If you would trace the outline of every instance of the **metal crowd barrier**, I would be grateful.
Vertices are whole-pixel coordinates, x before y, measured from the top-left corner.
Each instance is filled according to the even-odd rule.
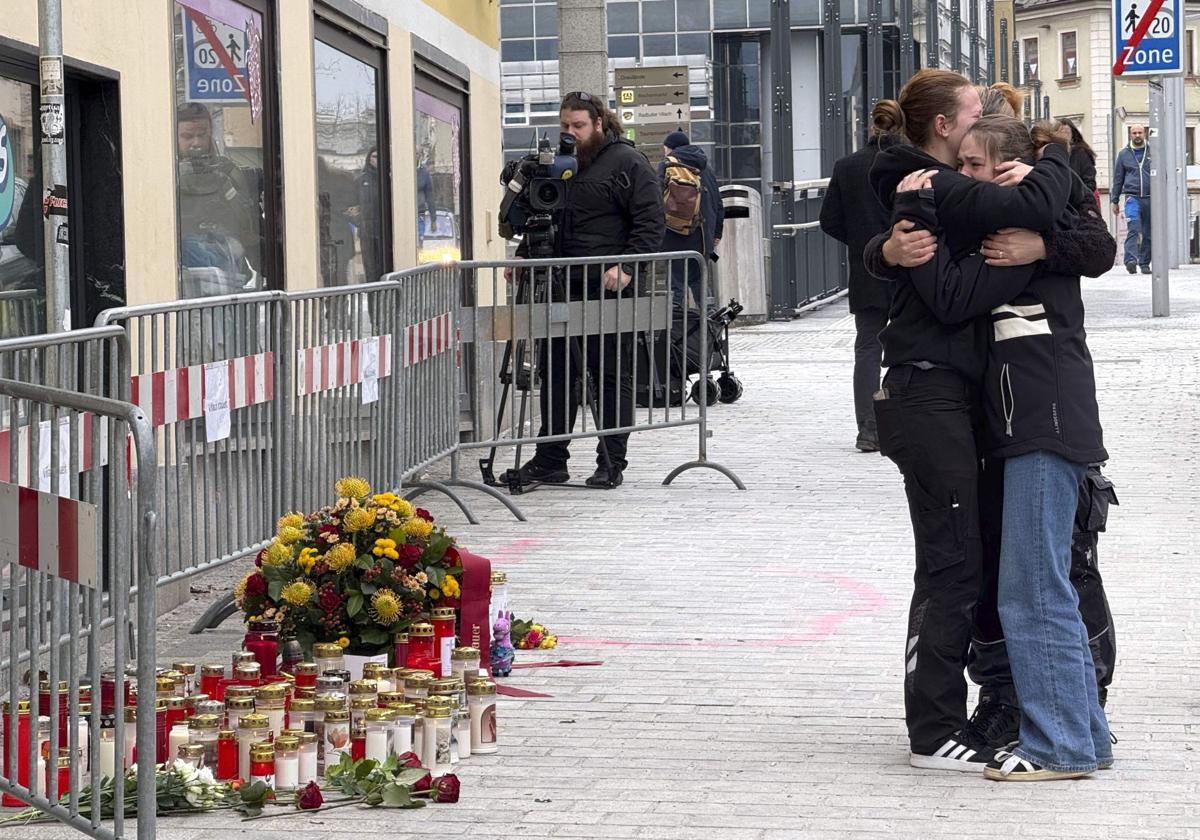
[[[822,233],[819,224],[820,207],[829,184],[829,178],[772,185],[776,220],[781,217],[780,208],[784,202],[792,204],[795,223],[778,223],[772,224],[771,285],[770,318],[787,319],[799,314],[817,303],[844,293],[848,288],[849,270],[845,246]]]
[[[156,754],[155,672],[157,476],[154,434],[148,419],[136,406],[99,395],[0,378],[0,446],[11,469],[0,486],[0,578],[7,596],[0,614],[0,695],[5,701],[0,714],[0,788],[4,805],[32,806],[75,830],[97,838],[124,837],[126,814],[132,811],[122,784],[115,784],[111,818],[88,803],[84,790],[99,791],[102,777],[123,777],[122,759],[128,748],[143,756]],[[137,837],[147,840],[155,836],[155,763],[141,760],[137,773]],[[125,720],[127,669],[136,660],[136,729],[130,732]],[[138,630],[131,650],[125,632],[101,632],[132,622]],[[112,741],[101,737],[102,717],[113,715]],[[107,609],[102,595],[105,586],[112,595]],[[120,558],[106,565],[101,558]],[[99,551],[107,540],[109,553]]]
[[[478,376],[472,439],[459,443],[459,450],[490,450],[480,462],[482,480],[520,491],[528,484],[518,470],[524,450],[535,446],[546,459],[561,461],[566,442],[581,438],[597,438],[596,465],[622,469],[625,441],[631,432],[695,425],[699,431],[698,458],[680,465],[665,478],[664,485],[689,468],[711,468],[727,476],[740,490],[745,488],[733,472],[707,458],[707,406],[716,400],[716,383],[711,380],[710,323],[703,310],[710,299],[707,261],[695,252],[667,252],[627,258],[632,280],[619,292],[604,290],[601,279],[614,263],[613,258],[527,259],[460,263],[468,287],[475,289],[479,302],[463,309],[461,342],[471,347]],[[497,449],[516,448],[512,470],[497,474]],[[693,291],[683,281],[688,274],[696,281]]]

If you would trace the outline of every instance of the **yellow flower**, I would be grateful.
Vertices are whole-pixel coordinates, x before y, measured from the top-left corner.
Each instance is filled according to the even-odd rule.
[[[298,512],[291,512],[277,519],[277,529],[281,531],[285,528],[289,527],[298,529],[303,527],[304,519],[303,515]]]
[[[360,532],[369,529],[374,525],[376,516],[374,511],[360,508],[355,508],[348,511],[343,518],[343,526],[346,531],[350,533]]]
[[[234,592],[235,598],[235,602],[239,608],[244,608],[244,602],[245,592],[248,579],[256,572],[252,571],[236,583]]]
[[[384,626],[392,625],[399,618],[402,605],[400,599],[392,590],[385,588],[379,590],[372,595],[368,613],[373,620]]]
[[[291,545],[300,540],[303,536],[303,532],[298,527],[286,526],[279,529],[277,540],[284,545]]]
[[[292,550],[290,546],[286,545],[278,540],[274,540],[265,552],[263,559],[263,564],[267,566],[278,567],[283,566],[291,560],[292,556]]]
[[[461,589],[456,579],[452,576],[446,576],[442,584],[442,593],[448,598],[455,598],[461,596]]]
[[[433,530],[433,524],[424,519],[419,517],[413,517],[404,522],[400,529],[407,535],[419,539],[423,539],[429,536]]]
[[[441,593],[439,589],[435,587],[431,587],[428,591],[428,596],[430,599],[435,601],[441,599]]]
[[[378,557],[386,557],[395,560],[399,559],[399,555],[396,549],[397,543],[390,539],[376,539],[372,553]]]
[[[398,513],[403,518],[413,517],[415,510],[413,505],[405,499],[397,498],[395,502],[391,505],[391,509]]]
[[[557,636],[550,635],[543,638],[539,645],[539,649],[554,649],[557,644]]]
[[[302,606],[310,601],[316,590],[312,584],[303,580],[296,580],[284,587],[281,592],[281,598],[286,602],[295,606]]]
[[[315,548],[309,547],[304,547],[301,551],[297,559],[297,564],[306,574],[310,573],[312,568],[320,557],[319,553]]]
[[[370,490],[369,484],[364,477],[348,476],[337,481],[335,485],[335,490],[338,496],[353,499],[363,499],[369,494]]]
[[[350,644],[350,640],[344,636],[338,639],[336,643],[343,649],[348,648]]]
[[[339,543],[328,550],[325,556],[325,561],[333,572],[340,572],[354,562],[356,556],[354,547],[348,543]]]

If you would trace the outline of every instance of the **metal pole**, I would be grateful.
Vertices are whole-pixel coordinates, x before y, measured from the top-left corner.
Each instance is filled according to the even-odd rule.
[[[1151,235],[1152,286],[1152,314],[1156,317],[1165,317],[1170,315],[1168,252],[1167,237]],[[1151,158],[1151,223],[1162,225],[1167,208],[1167,172],[1160,159]],[[1163,80],[1161,76],[1153,76],[1148,79],[1150,122],[1156,138],[1161,138],[1164,119],[1164,103]],[[1148,148],[1147,154],[1161,154],[1162,141],[1155,144],[1158,148]]]
[[[1014,87],[1018,87],[1022,86],[1022,79],[1028,80],[1029,74],[1029,69],[1027,63],[1023,68],[1020,55],[1020,47],[1014,27],[1013,38],[1011,45],[1012,55],[1012,78],[1011,83]]]
[[[915,71],[914,37],[913,26],[913,0],[899,0],[898,12],[899,22],[900,58],[900,82],[901,86],[911,78]]]
[[[1043,119],[1051,119],[1050,104],[1050,97],[1045,94],[1042,98],[1043,107],[1042,109]]]
[[[938,0],[927,0],[926,5],[926,56],[925,67],[930,68],[936,68],[940,66],[940,41],[938,11]]]
[[[772,97],[772,216],[769,311],[771,319],[786,319],[791,318],[798,300],[796,292],[797,277],[794,239],[778,229],[776,225],[791,225],[795,223],[795,204],[792,187],[794,179],[791,73],[791,35],[790,0],[771,0],[771,27],[770,50]]]
[[[986,39],[987,43],[986,68],[987,84],[990,85],[996,82],[996,33],[994,0],[987,0],[986,9]]]
[[[1158,150],[1165,150],[1169,153],[1165,160],[1168,182],[1166,215],[1169,226],[1163,230],[1169,237],[1171,267],[1176,268],[1189,261],[1188,242],[1189,215],[1187,206],[1185,158],[1184,151],[1186,137],[1184,103],[1184,84],[1181,76],[1164,77],[1166,131],[1165,142],[1157,144]]]
[[[824,92],[824,112],[822,126],[824,141],[822,145],[822,176],[827,177],[831,174],[834,163],[844,155],[846,150],[846,120],[843,91],[840,10],[840,0],[825,0],[822,39],[824,70],[822,84]]]
[[[71,329],[67,208],[67,167],[65,137],[65,109],[62,34],[61,0],[39,0],[39,58],[42,182],[49,200],[46,206],[48,213],[44,227],[45,279],[46,293],[46,330],[51,333],[67,331]]]
[[[882,32],[882,0],[869,0],[868,7],[867,50],[867,83],[868,113],[883,97],[883,55]]]
[[[1000,28],[999,59],[1000,63],[999,76],[1000,81],[1005,82],[1009,82],[1009,69],[1008,58],[1009,54],[1008,41],[1008,22],[1007,18],[1000,18]]]
[[[968,37],[970,53],[969,60],[969,73],[973,83],[979,85],[982,80],[982,67],[979,59],[980,37],[980,24],[979,13],[980,9],[978,0],[969,0],[970,4],[969,15],[969,28]]]
[[[951,0],[951,33],[950,37],[951,69],[956,72],[963,72],[961,33],[961,0]]]

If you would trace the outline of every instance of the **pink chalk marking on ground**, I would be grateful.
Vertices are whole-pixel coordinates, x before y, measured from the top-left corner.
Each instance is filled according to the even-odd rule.
[[[855,598],[859,605],[829,612],[816,617],[807,631],[801,634],[767,639],[755,639],[723,641],[701,639],[683,640],[639,641],[559,636],[559,644],[574,644],[584,646],[613,647],[625,649],[679,649],[712,650],[791,647],[823,642],[836,636],[842,624],[851,619],[873,613],[885,606],[888,598],[865,582],[844,576],[806,573],[791,569],[765,567],[754,571],[789,577],[801,577],[829,584]]]
[[[491,554],[489,558],[494,566],[504,565],[509,566],[521,563],[531,550],[540,545],[541,541],[533,538],[523,538],[513,542]]]

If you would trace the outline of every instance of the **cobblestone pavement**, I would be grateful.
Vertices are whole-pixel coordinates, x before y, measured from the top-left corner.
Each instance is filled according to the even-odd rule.
[[[1113,479],[1121,497],[1099,550],[1117,624],[1120,658],[1108,708],[1118,743],[1116,768],[1081,781],[1045,784],[995,784],[977,777],[915,770],[908,766],[901,700],[904,625],[912,565],[911,535],[899,475],[886,459],[855,452],[850,385],[853,325],[843,302],[794,321],[738,330],[731,353],[746,394],[737,405],[714,407],[710,456],[737,471],[750,489],[739,493],[715,473],[688,472],[670,489],[659,485],[666,472],[695,452],[695,434],[678,430],[634,438],[625,486],[616,491],[541,490],[519,499],[530,522],[514,523],[491,501],[475,499],[485,524],[467,527],[447,503],[425,497],[467,545],[508,572],[515,612],[543,620],[562,637],[558,651],[520,654],[520,660],[603,660],[603,666],[518,670],[510,683],[552,694],[551,699],[501,700],[502,753],[462,764],[463,801],[413,812],[343,810],[248,824],[244,833],[262,839],[373,836],[777,839],[907,837],[1200,838],[1200,713],[1195,602],[1200,592],[1190,534],[1198,527],[1200,410],[1200,269],[1174,273],[1173,317],[1150,319],[1149,278],[1116,273],[1088,284],[1089,324]],[[186,627],[213,595],[200,595],[161,621],[161,659],[225,657],[236,641],[234,622],[204,637],[186,636]],[[161,820],[159,837],[175,840],[228,837],[243,828],[219,815]],[[4,829],[4,839],[66,837],[59,829]],[[577,441],[572,465],[579,478],[591,472],[590,448]],[[219,590],[233,569],[198,581]]]

